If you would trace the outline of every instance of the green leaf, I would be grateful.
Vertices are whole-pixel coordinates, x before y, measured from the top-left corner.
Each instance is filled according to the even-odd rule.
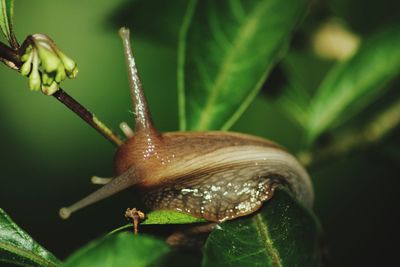
[[[0,0],[0,27],[3,33],[9,42],[14,48],[16,44],[16,40],[13,31],[13,14],[14,0]]]
[[[206,222],[206,220],[199,218],[194,217],[188,214],[183,213],[175,211],[157,210],[153,211],[148,214],[146,214],[147,218],[146,220],[141,223],[144,224],[148,224],[146,225],[157,224],[184,224],[193,223]]]
[[[322,148],[318,148],[313,154],[313,164],[319,161],[325,160],[334,157],[339,157],[339,156],[368,145],[382,139],[387,136],[397,128],[400,124],[400,98],[399,98],[386,104],[385,109],[379,111],[379,113],[373,117],[368,118],[366,125],[355,127],[357,129],[347,130],[347,129],[342,133],[332,136],[332,140],[329,145]]]
[[[280,105],[294,122],[298,123],[299,125],[303,127],[307,124],[308,120],[308,109],[310,101],[310,98],[306,90],[295,83],[288,84],[283,93],[278,100]]]
[[[164,242],[144,235],[134,235],[131,233],[122,233],[115,235],[110,235],[92,242],[80,249],[68,258],[64,266],[79,267],[97,267],[122,266],[126,267],[157,266],[164,266],[163,263],[170,250]]]
[[[379,33],[364,42],[359,50],[354,56],[344,63],[340,63],[332,69],[322,83],[312,101],[307,128],[307,138],[309,145],[322,133],[334,127],[338,126],[353,116],[357,114],[367,105],[378,98],[386,89],[385,85],[391,80],[399,75],[400,71],[400,25]]]
[[[305,267],[319,266],[321,259],[320,250],[320,237],[321,233],[320,226],[313,215],[296,201],[286,190],[276,190],[272,199],[265,203],[261,211],[245,218],[224,223],[210,234],[205,246],[203,264],[204,267],[220,266],[226,267],[231,266],[291,266]]]
[[[38,244],[24,231],[18,227],[4,211],[0,208],[0,262],[14,263],[15,264],[25,266],[59,266],[60,262],[57,258]]]
[[[286,49],[291,32],[306,8],[306,0],[293,0],[285,1],[275,0],[253,1],[201,1],[191,0],[188,6],[179,37],[178,52],[178,82],[180,113],[180,130],[203,130],[226,129],[230,128],[243,112],[257,94],[272,67],[282,55]]]
[[[186,224],[206,222],[206,220],[204,219],[194,217],[188,214],[183,213],[175,211],[160,210],[156,210],[146,214],[146,220],[145,220],[139,224],[144,225],[153,225],[158,224],[156,225],[165,224]],[[128,229],[133,227],[133,224],[130,223],[116,229],[115,229],[109,233],[112,234],[118,232],[122,230]]]

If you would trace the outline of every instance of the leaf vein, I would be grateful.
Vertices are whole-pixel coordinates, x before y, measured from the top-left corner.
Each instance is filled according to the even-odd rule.
[[[273,241],[269,235],[268,230],[268,226],[262,221],[260,213],[253,217],[255,218],[254,219],[255,225],[265,249],[270,256],[271,256],[272,263],[277,267],[283,267],[282,261],[278,251],[273,247]]]
[[[2,242],[1,244],[0,242],[0,249],[13,253],[25,258],[29,259],[34,262],[43,266],[57,266],[57,265],[47,260],[32,253],[31,252],[24,249],[19,248],[15,246],[7,244]]]
[[[203,130],[207,129],[207,125],[209,122],[211,112],[214,106],[214,102],[216,102],[220,94],[223,87],[225,81],[229,75],[231,67],[235,60],[237,55],[245,45],[254,31],[262,15],[265,10],[265,5],[270,3],[267,1],[261,1],[253,8],[252,13],[248,15],[246,22],[241,25],[233,39],[233,47],[229,51],[227,55],[221,63],[214,82],[213,86],[208,90],[211,92],[207,100],[204,108],[198,121],[197,126],[193,127],[194,129],[199,130]]]
[[[185,64],[186,42],[186,38],[189,27],[191,23],[195,8],[197,4],[197,0],[191,0],[188,4],[183,20],[183,21],[178,37],[178,58],[177,79],[178,96],[179,114],[179,122],[180,130],[182,131],[186,130],[186,115],[185,86],[185,74],[184,76],[185,67],[184,69]]]

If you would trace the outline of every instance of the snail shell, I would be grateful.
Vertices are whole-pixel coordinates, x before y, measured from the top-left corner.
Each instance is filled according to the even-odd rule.
[[[295,158],[279,145],[265,139],[244,134],[229,132],[173,132],[161,134],[154,128],[144,95],[130,46],[128,29],[122,28],[120,34],[123,40],[128,69],[132,100],[135,108],[135,132],[127,129],[129,139],[118,148],[114,159],[115,165],[116,177],[97,191],[71,206],[60,210],[61,217],[66,218],[73,212],[116,193],[129,187],[134,187],[141,194],[146,205],[153,210],[173,210],[182,212],[211,221],[219,222],[249,214],[260,208],[264,202],[272,197],[275,187],[282,184],[287,187],[294,193],[295,197],[305,205],[311,207],[313,202],[313,188],[308,174]]]

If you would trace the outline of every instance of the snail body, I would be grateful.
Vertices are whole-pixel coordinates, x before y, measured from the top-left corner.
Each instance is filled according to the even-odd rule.
[[[122,28],[120,34],[123,40],[128,69],[132,100],[135,111],[135,132],[128,130],[128,140],[118,148],[114,159],[116,176],[107,184],[92,194],[71,206],[60,210],[61,217],[66,218],[73,212],[116,193],[129,187],[135,187],[142,196],[145,203],[151,210],[173,210],[182,212],[211,221],[218,222],[250,214],[260,208],[264,202],[272,197],[275,188],[279,185],[287,186],[302,203],[310,207],[313,201],[313,191],[310,179],[307,173],[294,157],[280,146],[268,140],[261,138],[239,133],[217,131],[213,132],[177,132],[159,133],[154,127],[147,106],[131,49],[129,38],[129,30]]]

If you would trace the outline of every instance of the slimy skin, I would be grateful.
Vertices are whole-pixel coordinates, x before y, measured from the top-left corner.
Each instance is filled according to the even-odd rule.
[[[312,206],[314,195],[309,175],[296,159],[289,153],[278,145],[266,139],[239,133],[218,131],[212,132],[176,132],[160,133],[154,128],[130,46],[129,29],[121,28],[120,33],[124,45],[130,83],[132,100],[135,111],[135,133],[124,123],[123,130],[129,138],[118,148],[114,160],[116,177],[97,191],[67,208],[61,208],[60,217],[67,218],[71,213],[130,187],[135,187],[142,196],[147,206],[153,210],[172,210],[182,212],[214,222],[222,222],[252,213],[259,209],[263,203],[272,197],[276,186],[281,185],[288,187],[299,201],[308,207]]]

